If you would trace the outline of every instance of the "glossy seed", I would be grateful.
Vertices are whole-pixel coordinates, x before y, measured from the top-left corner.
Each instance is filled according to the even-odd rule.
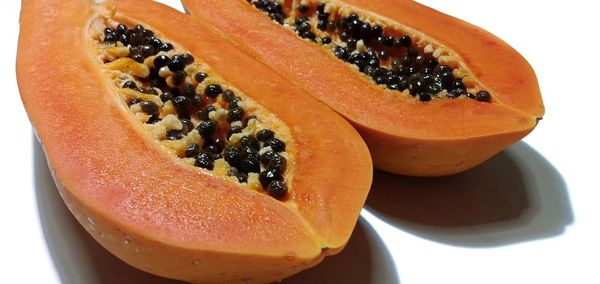
[[[214,166],[213,162],[209,154],[205,152],[201,152],[196,156],[196,160],[195,164],[196,166],[210,170],[213,170]]]
[[[253,172],[257,173],[260,172],[260,163],[257,158],[252,156],[248,156],[240,161],[239,169],[241,172],[248,173]]]
[[[156,114],[160,111],[160,107],[155,103],[151,101],[142,101],[140,104],[141,108],[144,113],[149,114],[151,115]]]
[[[482,91],[477,92],[475,96],[475,98],[477,101],[484,102],[490,102],[491,100],[491,98],[490,93],[484,90],[480,90]]]
[[[241,133],[242,131],[242,127],[238,126],[231,126],[227,133],[227,139],[229,140],[232,135],[237,133]]]
[[[215,121],[211,120],[204,120],[206,121],[201,121],[196,128],[201,136],[204,137],[209,137],[211,136],[217,131],[218,125]]]
[[[231,146],[229,146],[225,148],[223,155],[223,156],[226,162],[227,161],[230,166],[237,167],[239,166],[241,159],[241,149],[237,147]]]
[[[235,97],[235,92],[233,90],[229,89],[223,92],[221,96],[223,100],[227,102],[231,102]]]
[[[275,138],[271,138],[265,142],[265,144],[271,147],[273,151],[278,152],[285,151],[286,145],[284,142],[279,139]]]
[[[199,83],[203,82],[208,76],[208,74],[204,72],[199,72],[194,75],[194,79]]]
[[[185,157],[193,157],[199,154],[201,148],[199,144],[188,144],[188,145],[185,152]]]
[[[220,84],[210,84],[205,88],[204,93],[207,97],[211,98],[215,98],[224,91],[223,90]]]
[[[256,133],[256,138],[261,142],[265,142],[270,139],[273,138],[275,133],[272,131],[268,129],[262,129]]]
[[[213,105],[209,105],[197,113],[198,117],[202,120],[209,120],[209,116],[210,112],[215,111],[216,109]]]
[[[179,71],[174,72],[171,78],[173,85],[178,86],[182,84],[185,80],[187,76],[186,72],[181,70]]]
[[[275,180],[268,185],[268,186],[266,190],[269,195],[277,199],[281,199],[282,198],[287,194],[288,190],[286,185],[283,181]]]
[[[255,138],[251,136],[243,136],[239,141],[241,146],[244,147],[249,147],[253,149],[258,150],[260,149],[260,145],[258,140]]]
[[[230,123],[234,121],[242,119],[242,118],[244,114],[244,110],[240,107],[236,107],[229,109],[229,110],[227,114],[227,121]]]
[[[264,188],[268,187],[271,182],[275,180],[283,180],[283,177],[279,171],[272,169],[268,169],[259,173],[259,181]]]

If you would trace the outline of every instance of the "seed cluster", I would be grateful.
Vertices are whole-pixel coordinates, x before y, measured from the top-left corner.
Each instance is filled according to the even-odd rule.
[[[148,68],[147,76],[135,76],[122,82],[120,87],[134,91],[140,94],[126,101],[131,108],[137,107],[148,116],[147,124],[156,124],[167,118],[161,113],[167,105],[172,105],[182,128],[166,130],[165,141],[182,141],[193,132],[202,138],[199,143],[188,143],[181,157],[194,159],[195,166],[214,171],[217,160],[223,160],[229,165],[227,175],[233,177],[241,183],[248,183],[250,174],[254,173],[258,175],[258,181],[267,194],[277,199],[281,199],[286,196],[288,189],[285,180],[287,162],[286,143],[272,130],[265,128],[255,131],[243,131],[250,128],[255,129],[260,120],[259,116],[249,114],[244,108],[243,99],[234,90],[219,82],[208,73],[194,67],[195,58],[190,53],[176,53],[172,44],[163,41],[156,37],[152,31],[140,25],[129,28],[121,23],[114,27],[105,27],[103,41],[106,46],[113,46],[128,49],[126,57]],[[151,99],[142,99],[149,95]],[[115,60],[106,64],[114,64]]]
[[[311,6],[302,2],[294,8],[293,15],[300,15],[296,17],[288,17],[277,0],[247,0],[258,9],[269,14],[272,19],[281,25],[288,26],[294,30],[298,36],[330,48],[334,56],[350,64],[357,66],[360,71],[370,78],[375,84],[384,86],[389,90],[406,91],[423,102],[427,102],[435,98],[455,98],[463,96],[483,102],[491,102],[491,97],[488,91],[480,90],[474,94],[469,92],[462,79],[454,76],[454,70],[451,66],[439,63],[437,59],[418,48],[409,35],[395,36],[384,31],[384,27],[361,20],[357,14],[353,13],[345,17],[327,12],[325,3],[320,3]]]

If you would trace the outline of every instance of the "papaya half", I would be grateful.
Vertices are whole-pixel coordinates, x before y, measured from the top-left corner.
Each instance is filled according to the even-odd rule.
[[[410,0],[298,0],[235,0],[229,1],[207,0],[183,0],[186,10],[200,21],[209,24],[254,57],[263,62],[329,106],[350,121],[367,143],[376,168],[396,174],[419,176],[444,176],[467,170],[479,164],[530,133],[544,114],[544,108],[536,76],[528,62],[508,44],[485,30]]]
[[[22,0],[16,69],[21,97],[37,136],[41,143],[61,195],[73,215],[100,244],[125,262],[150,273],[191,282],[230,282],[261,283],[279,280],[317,264],[326,256],[339,252],[349,239],[371,184],[372,164],[367,147],[360,136],[346,120],[263,64],[247,55],[207,27],[164,5],[135,0],[110,2],[97,5],[92,1],[70,0]]]

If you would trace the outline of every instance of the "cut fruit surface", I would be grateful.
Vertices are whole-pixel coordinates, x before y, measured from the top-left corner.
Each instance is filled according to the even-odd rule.
[[[370,187],[372,166],[367,147],[354,129],[340,116],[206,27],[161,4],[143,1],[121,1],[95,5],[87,1],[37,1],[23,0],[17,66],[17,77],[22,100],[44,150],[63,199],[76,218],[95,239],[119,258],[140,269],[163,276],[193,282],[267,282],[280,280],[320,262],[324,256],[338,252],[348,240]]]
[[[502,40],[477,27],[414,2],[382,0],[368,1],[269,1],[265,0],[207,1],[184,0],[184,6],[199,21],[210,24],[247,52],[263,62],[341,114],[353,124],[368,144],[376,167],[394,173],[419,176],[436,176],[452,174],[472,168],[528,134],[542,117],[544,109],[535,73],[522,56]]]

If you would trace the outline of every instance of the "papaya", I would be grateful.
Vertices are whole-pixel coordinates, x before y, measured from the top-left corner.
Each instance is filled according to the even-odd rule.
[[[455,174],[475,167],[531,132],[543,117],[544,108],[536,76],[531,66],[516,50],[494,35],[478,27],[410,0],[299,0],[246,0],[221,1],[215,0],[183,0],[186,10],[198,20],[209,24],[247,52],[323,102],[350,121],[367,143],[376,168],[396,174],[416,176],[441,176]]]
[[[357,132],[345,119],[265,65],[249,56],[206,26],[175,10],[161,4],[135,0],[95,4],[91,1],[71,0],[23,0],[22,4],[16,72],[21,97],[36,134],[43,148],[61,196],[76,219],[103,247],[130,265],[157,275],[192,282],[264,283],[280,280],[317,264],[326,256],[339,252],[349,239],[369,190],[372,178],[372,162],[366,145]]]

